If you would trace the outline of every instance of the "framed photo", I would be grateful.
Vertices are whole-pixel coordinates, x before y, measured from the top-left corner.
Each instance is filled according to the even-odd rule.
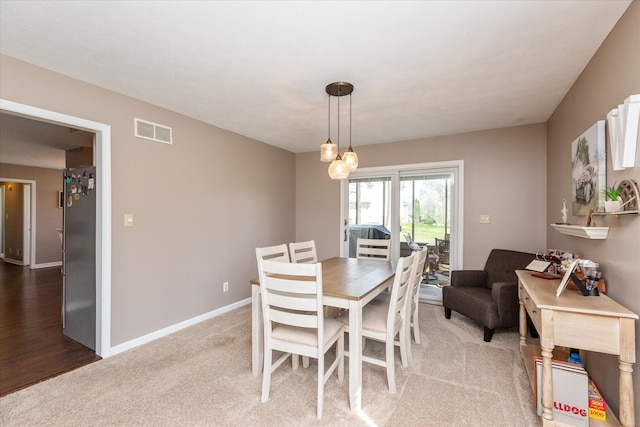
[[[571,262],[567,268],[565,273],[561,280],[561,281],[556,291],[556,296],[559,297],[566,287],[571,276],[579,260],[579,259],[576,258]]]
[[[571,143],[572,157],[572,212],[574,216],[586,215],[589,209],[595,212],[604,205],[605,197],[603,191],[606,185],[606,156],[605,133],[605,120],[600,120]]]

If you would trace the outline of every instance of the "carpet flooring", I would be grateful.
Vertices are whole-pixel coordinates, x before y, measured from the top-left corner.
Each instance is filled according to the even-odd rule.
[[[414,362],[407,368],[401,367],[399,353],[396,348],[397,394],[388,393],[385,369],[369,364],[363,364],[363,407],[361,413],[351,413],[348,401],[348,363],[343,383],[333,375],[325,386],[324,417],[316,420],[316,364],[312,360],[309,368],[292,369],[290,363],[286,363],[273,373],[269,402],[260,403],[262,378],[251,375],[251,306],[243,307],[128,351],[86,366],[0,398],[0,425],[5,426],[307,426],[486,426],[523,427],[539,425],[534,406],[531,387],[519,352],[519,336],[515,329],[497,330],[490,344],[483,341],[483,329],[468,319],[454,312],[450,320],[445,320],[442,307],[426,304],[420,304],[421,345],[412,344]],[[384,351],[383,344],[367,341],[365,353],[380,356]]]

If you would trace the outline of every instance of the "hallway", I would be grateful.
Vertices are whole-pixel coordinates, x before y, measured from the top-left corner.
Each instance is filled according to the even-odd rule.
[[[92,350],[62,335],[61,307],[62,301],[62,275],[59,267],[33,269],[0,261],[0,397],[100,359]]]

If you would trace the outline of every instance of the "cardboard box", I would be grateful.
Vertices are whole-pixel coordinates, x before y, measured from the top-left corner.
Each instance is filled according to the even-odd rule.
[[[577,427],[589,427],[589,396],[588,392],[589,384],[589,378],[587,373],[581,366],[564,361],[552,360],[553,402],[553,416],[555,420]],[[541,400],[542,380],[542,356],[534,356],[534,375],[535,379],[534,398],[536,401],[538,416],[542,415],[542,404]]]
[[[606,403],[603,398],[601,394],[597,388],[594,382],[590,379],[588,388],[589,404],[589,417],[595,419],[602,421],[606,421]]]

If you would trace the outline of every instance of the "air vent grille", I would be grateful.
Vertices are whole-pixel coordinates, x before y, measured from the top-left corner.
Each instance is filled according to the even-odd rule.
[[[172,144],[172,128],[137,118],[134,118],[134,128],[135,136],[141,138],[163,143],[168,144]]]

